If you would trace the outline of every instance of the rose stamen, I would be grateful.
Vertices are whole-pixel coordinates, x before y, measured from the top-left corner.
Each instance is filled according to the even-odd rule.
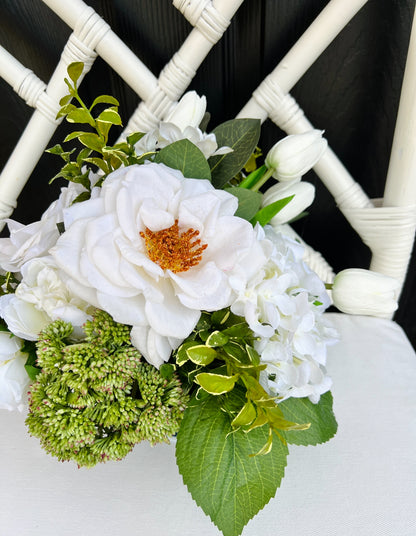
[[[207,244],[201,244],[201,240],[198,237],[199,231],[190,228],[180,234],[178,220],[175,220],[175,222],[171,227],[155,232],[146,228],[144,233],[140,231],[140,236],[144,239],[149,258],[163,269],[168,269],[175,273],[188,271],[192,267],[197,265],[201,262],[203,251],[207,248]]]

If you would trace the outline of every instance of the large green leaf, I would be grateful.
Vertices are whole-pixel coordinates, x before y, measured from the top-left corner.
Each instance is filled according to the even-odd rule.
[[[240,430],[232,432],[231,424],[232,417],[223,408],[225,400],[227,409],[231,406],[241,407],[245,401],[244,394],[235,389],[227,395],[215,397],[211,396],[200,401],[194,401],[187,409],[177,438],[176,453],[178,468],[192,496],[196,502],[226,536],[238,536],[247,522],[261,510],[275,494],[283,476],[288,450],[276,436],[270,454],[262,456],[251,456],[261,449],[268,439],[268,427],[264,426],[247,433]]]
[[[233,149],[233,151],[224,155],[213,156],[209,160],[211,168],[212,179],[213,185],[217,188],[221,188],[233,177],[241,170],[256,148],[260,134],[260,120],[256,119],[235,119],[226,122],[220,125],[213,130],[219,147],[227,146]]]
[[[279,406],[283,413],[286,419],[298,422],[307,422],[311,424],[309,430],[281,432],[281,435],[286,439],[288,443],[299,445],[314,445],[326,442],[334,436],[337,430],[337,423],[332,409],[333,403],[332,392],[328,392],[320,396],[320,403],[314,404],[307,398],[290,398],[280,403]]]
[[[184,177],[191,178],[211,180],[211,172],[207,161],[203,154],[193,143],[186,139],[172,143],[158,152],[155,158],[155,162],[164,164],[171,168],[180,170],[183,173]]]

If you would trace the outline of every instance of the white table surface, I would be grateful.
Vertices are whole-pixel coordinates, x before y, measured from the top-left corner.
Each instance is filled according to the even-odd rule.
[[[329,350],[328,369],[334,381],[335,412],[339,423],[338,435],[326,444],[315,447],[291,447],[285,478],[276,496],[245,528],[242,536],[414,536],[416,532],[416,355],[401,329],[394,322],[379,319],[330,314],[343,340]],[[140,444],[123,461],[103,464],[92,469],[79,469],[73,464],[59,462],[42,451],[37,440],[26,433],[23,414],[0,411],[0,536],[217,536],[221,534],[193,501],[183,484],[176,467],[173,446]]]

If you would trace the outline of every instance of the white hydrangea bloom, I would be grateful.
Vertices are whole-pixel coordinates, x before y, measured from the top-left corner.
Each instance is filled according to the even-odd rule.
[[[277,233],[268,225],[265,229],[257,228],[258,242],[264,253],[265,262],[261,268],[252,273],[239,272],[232,280],[237,296],[231,308],[234,313],[244,317],[258,339],[256,347],[261,356],[261,361],[267,364],[267,368],[261,375],[262,386],[272,395],[281,400],[291,396],[302,397],[307,396],[314,402],[318,401],[321,394],[329,390],[331,384],[324,367],[326,360],[326,347],[334,339],[334,335],[323,321],[322,314],[330,302],[323,283],[302,261],[303,248],[300,244],[281,234]]]

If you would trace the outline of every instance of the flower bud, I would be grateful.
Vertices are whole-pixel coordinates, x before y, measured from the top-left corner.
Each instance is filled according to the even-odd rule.
[[[300,177],[312,168],[319,160],[327,147],[327,143],[326,139],[322,138],[323,131],[317,130],[312,130],[301,134],[287,136],[274,145],[267,155],[265,161],[266,167],[275,169],[273,177],[280,181],[291,181]]]
[[[289,183],[278,183],[271,187],[264,194],[262,204],[263,207],[271,204],[277,201],[294,195],[294,198],[273,217],[270,222],[271,225],[281,225],[291,220],[297,216],[313,203],[315,192],[315,187],[311,184],[307,182],[291,182]]]
[[[387,316],[394,312],[398,306],[397,302],[400,286],[398,281],[394,278],[372,271],[361,269],[347,269],[338,273],[335,278],[332,289],[332,297],[334,304],[340,311],[351,314],[356,314],[380,316]]]
[[[206,96],[199,97],[195,91],[190,91],[185,94],[164,120],[166,122],[173,123],[183,132],[186,127],[190,126],[195,128],[199,126],[205,113],[206,107]]]

